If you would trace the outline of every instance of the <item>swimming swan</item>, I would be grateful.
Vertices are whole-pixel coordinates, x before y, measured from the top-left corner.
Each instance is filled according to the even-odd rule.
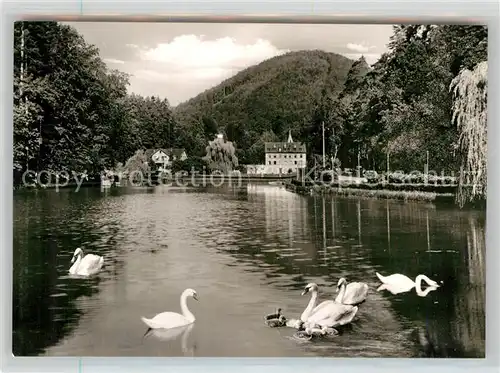
[[[102,267],[104,262],[104,257],[92,254],[88,254],[84,256],[82,248],[77,248],[75,251],[71,261],[71,263],[74,263],[69,270],[69,273],[73,275],[89,276],[99,272]]]
[[[422,281],[425,281],[429,286],[433,288],[437,288],[440,286],[437,282],[432,280],[425,275],[421,274],[416,277],[415,282],[405,275],[399,274],[393,274],[389,276],[383,276],[376,272],[377,277],[383,284],[376,290],[378,291],[386,289],[390,291],[393,294],[397,294],[409,291],[415,287],[417,292],[418,293],[423,294],[421,287]]]
[[[189,310],[186,303],[189,296],[193,297],[193,299],[198,300],[198,296],[195,290],[191,289],[187,289],[182,292],[180,299],[180,302],[182,314],[177,313],[173,312],[165,312],[158,314],[151,319],[141,317],[141,319],[149,328],[154,329],[166,329],[175,328],[191,324],[195,322],[195,317]]]
[[[354,282],[347,284],[347,280],[345,278],[341,278],[337,285],[337,290],[339,293],[335,300],[335,302],[348,305],[358,305],[366,300],[369,288],[366,283],[358,282]]]
[[[314,283],[310,283],[305,288],[301,295],[312,293],[311,298],[305,310],[301,316],[301,322],[303,320],[306,333],[311,334],[312,331],[317,328],[321,329],[321,334],[326,334],[330,329],[335,335],[337,331],[333,329],[334,327],[345,325],[351,322],[355,316],[358,310],[358,306],[346,305],[331,300],[322,302],[321,304],[315,307],[318,296],[318,286]]]

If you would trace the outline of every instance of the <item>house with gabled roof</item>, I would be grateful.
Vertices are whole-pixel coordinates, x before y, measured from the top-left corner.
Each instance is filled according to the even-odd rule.
[[[187,159],[187,154],[184,148],[160,148],[156,149],[148,149],[145,153],[147,158],[157,165],[159,171],[165,171],[171,167],[173,161],[179,160],[183,160]]]

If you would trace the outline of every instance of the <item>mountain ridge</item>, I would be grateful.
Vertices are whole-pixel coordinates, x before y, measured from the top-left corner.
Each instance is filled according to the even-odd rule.
[[[196,144],[198,154],[203,152],[207,139],[212,139],[215,132],[223,132],[227,138],[235,143],[241,161],[247,163],[257,163],[263,160],[263,150],[250,149],[264,140],[283,139],[291,131],[294,139],[305,140],[303,126],[312,120],[315,108],[325,99],[334,100],[342,91],[353,66],[365,64],[368,72],[369,67],[364,59],[356,61],[341,55],[320,50],[300,50],[275,56],[243,70],[215,86],[180,104],[173,108],[173,112],[180,126],[186,129],[185,133],[196,132],[191,139],[183,139],[188,143]]]

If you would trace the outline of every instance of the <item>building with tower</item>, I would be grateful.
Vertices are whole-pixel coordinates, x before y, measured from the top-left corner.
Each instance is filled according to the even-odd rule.
[[[305,144],[298,142],[294,142],[292,138],[291,132],[290,130],[287,142],[265,142],[265,166],[267,174],[284,174],[297,173],[299,169],[306,169],[306,148]]]

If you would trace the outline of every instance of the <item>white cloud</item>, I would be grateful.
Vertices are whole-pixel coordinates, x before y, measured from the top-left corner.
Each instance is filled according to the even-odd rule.
[[[169,72],[194,78],[206,80],[220,80],[229,76],[242,69],[261,62],[266,59],[288,52],[287,50],[280,50],[274,46],[267,40],[259,39],[252,44],[239,44],[235,39],[227,37],[211,40],[205,40],[204,36],[188,35],[182,35],[174,38],[170,43],[159,44],[154,48],[140,51],[141,60],[159,63],[158,68],[168,74]]]
[[[139,48],[139,46],[135,44],[126,44],[126,47],[135,49]]]
[[[107,63],[116,64],[124,64],[125,62],[126,61],[110,58],[104,58],[103,61]]]
[[[288,50],[280,50],[266,40],[258,39],[251,43],[238,43],[236,39],[228,37],[209,40],[203,35],[181,35],[173,39],[168,43],[162,43],[151,49],[135,47],[142,62],[138,63],[132,73],[131,86],[135,86],[133,91],[146,92],[150,95],[166,91],[172,106],[216,85],[240,71],[246,68],[278,55],[288,52]]]
[[[366,43],[359,44],[351,43],[347,43],[346,47],[350,50],[361,53],[365,53],[369,51],[371,49],[376,48],[375,46],[371,46],[363,45]]]

